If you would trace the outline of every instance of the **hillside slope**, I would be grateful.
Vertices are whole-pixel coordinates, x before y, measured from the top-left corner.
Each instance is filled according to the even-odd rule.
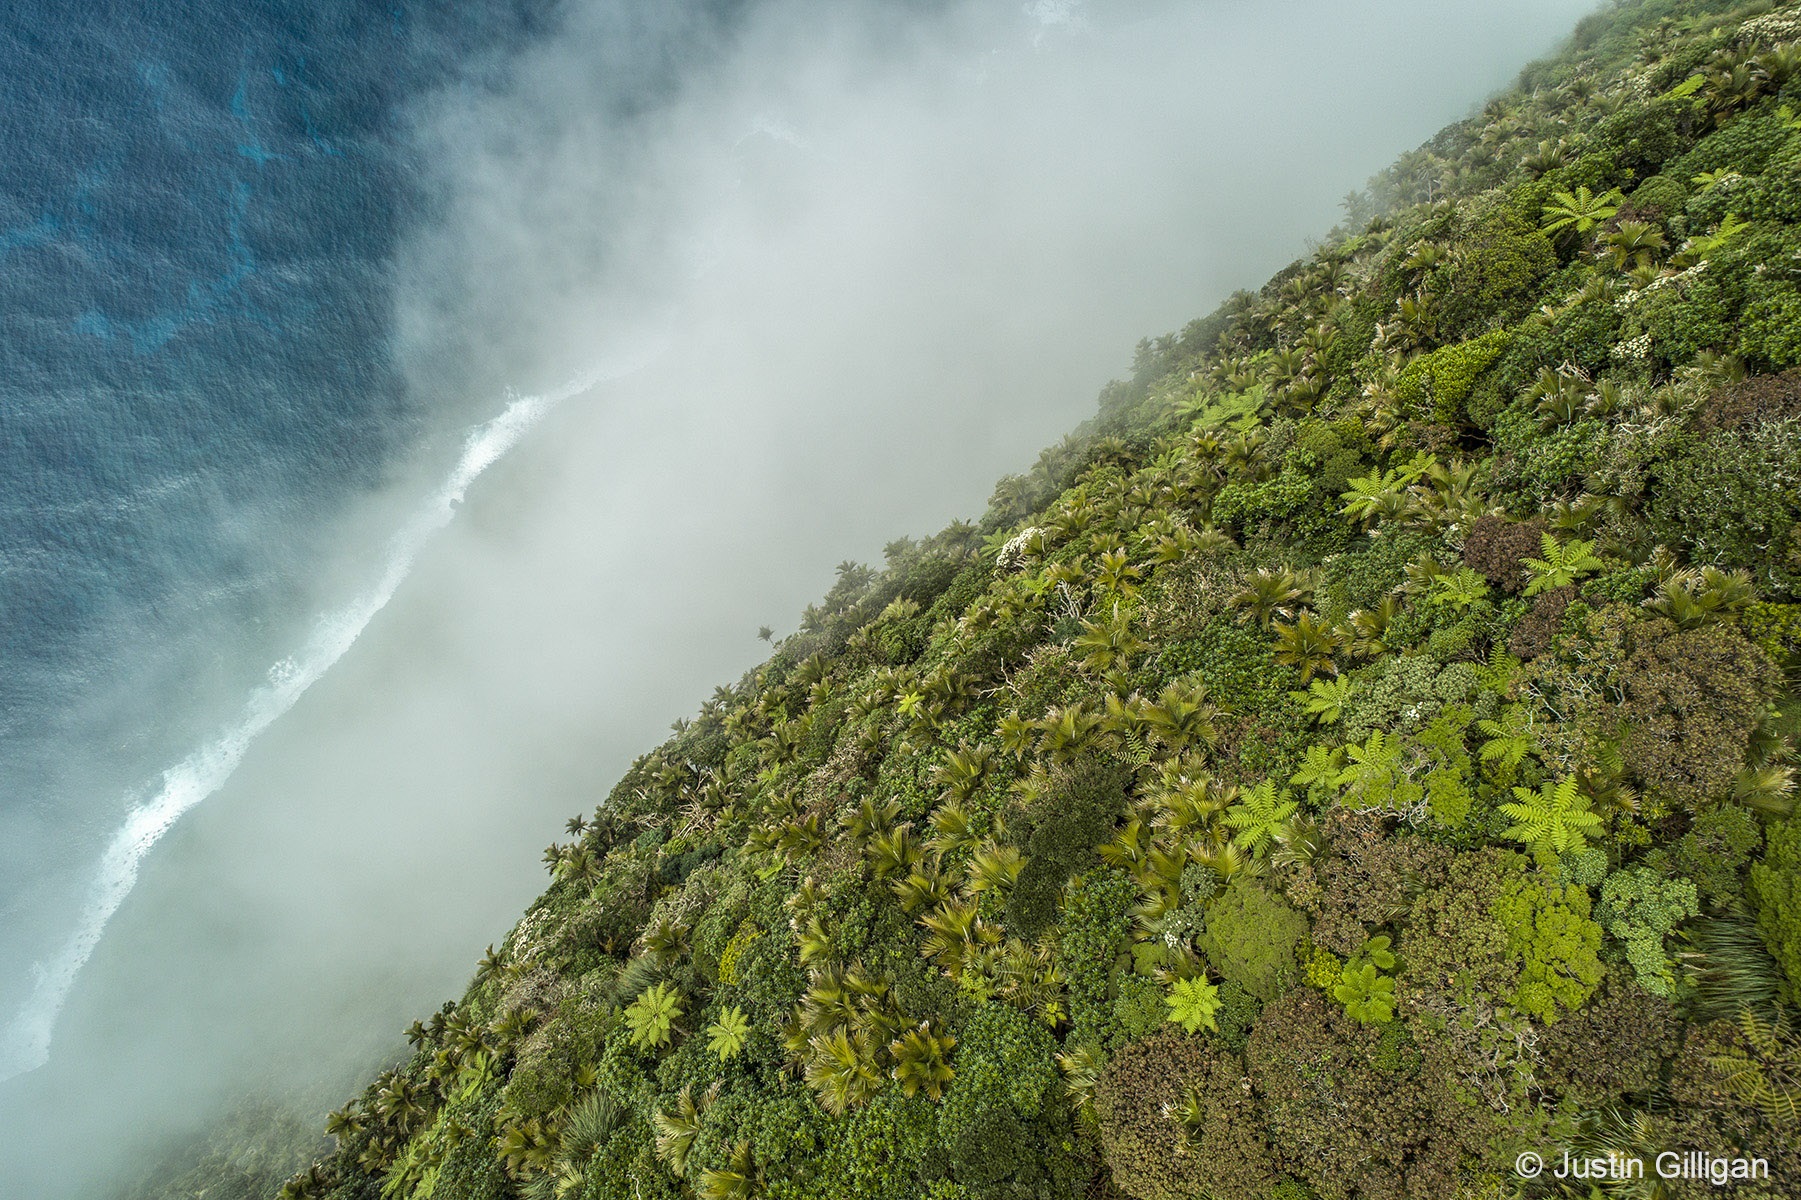
[[[1276,1200],[1553,1194],[1513,1171],[1520,1151],[1757,1153],[1772,1172],[1727,1194],[1777,1197],[1801,1192],[1801,1040],[1784,1015],[1801,995],[1801,819],[1792,817],[1801,545],[1801,8],[1645,0],[1590,18],[1558,58],[1376,179],[1317,253],[1179,333],[1142,345],[1132,380],[1110,386],[1091,425],[1000,486],[983,520],[892,545],[880,572],[853,565],[760,670],[716,695],[545,854],[553,881],[456,1002],[411,1028],[414,1054],[330,1119],[337,1150],[286,1185],[285,1198],[499,1200],[509,1197],[1108,1197]],[[1667,1195],[1720,1194],[1704,1181],[1676,1181]]]

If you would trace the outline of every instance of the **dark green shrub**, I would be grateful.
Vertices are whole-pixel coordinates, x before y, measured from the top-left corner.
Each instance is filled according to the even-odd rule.
[[[1749,216],[1759,220],[1779,221],[1791,224],[1801,222],[1801,139],[1792,139],[1772,157],[1751,198]]]
[[[1686,181],[1670,175],[1658,174],[1645,179],[1629,194],[1628,201],[1634,213],[1641,219],[1648,219],[1663,223],[1683,214],[1690,188]]]
[[[1274,1178],[1239,1056],[1211,1042],[1170,1027],[1124,1048],[1110,1060],[1093,1092],[1103,1151],[1117,1189],[1136,1200],[1186,1200],[1203,1192],[1223,1200],[1262,1200]],[[1193,1127],[1184,1127],[1182,1114],[1195,1118]]]
[[[1107,840],[1126,803],[1129,773],[1089,757],[1053,770],[1051,790],[1028,815],[1015,834],[1022,835],[1027,861],[1008,898],[1006,920],[1009,930],[1029,941],[1055,921],[1059,900],[1069,876],[1095,861],[1095,847]]]
[[[1470,229],[1456,238],[1459,254],[1450,269],[1442,308],[1444,328],[1449,335],[1467,337],[1500,324],[1509,324],[1531,307],[1545,278],[1558,268],[1556,250],[1535,224],[1499,204],[1477,218]],[[1455,411],[1462,397],[1450,401],[1445,385],[1452,370],[1448,363],[1437,368],[1442,382],[1436,397],[1447,412]],[[1460,373],[1472,378],[1488,363],[1460,368]]]
[[[1395,1044],[1373,1028],[1358,1025],[1316,990],[1299,988],[1265,1009],[1246,1046],[1245,1063],[1263,1112],[1271,1154],[1278,1169],[1310,1184],[1325,1200],[1402,1200],[1409,1197],[1454,1195],[1459,1163],[1485,1139],[1487,1121],[1458,1093],[1443,1062]]]
[[[1755,903],[1758,926],[1771,953],[1787,980],[1786,998],[1792,1003],[1801,996],[1801,817],[1790,817],[1768,828],[1765,860],[1750,867],[1748,894]]]
[[[1737,345],[1738,352],[1746,359],[1771,370],[1779,370],[1801,364],[1801,289],[1790,286],[1763,289],[1756,293],[1746,307],[1742,319],[1742,333]]]
[[[454,1140],[437,1173],[436,1195],[474,1200],[510,1200],[513,1194],[512,1186],[492,1145],[496,1134],[495,1115],[500,1102],[497,1091],[490,1090],[478,1093],[454,1112],[454,1119],[468,1130],[467,1136]]]
[[[996,1189],[998,1185],[1050,1192],[1052,1184],[1076,1175],[1067,1146],[1067,1115],[1057,1098],[1060,1078],[1054,1058],[1057,1045],[1045,1026],[1006,1005],[987,1005],[978,1010],[962,1031],[952,1064],[956,1072],[937,1115],[937,1138],[955,1180],[973,1188]]]
[[[1499,515],[1489,514],[1478,518],[1470,527],[1465,536],[1462,553],[1464,563],[1484,576],[1490,584],[1506,592],[1519,593],[1525,586],[1529,576],[1523,560],[1542,556],[1542,536],[1545,528],[1543,520],[1513,521]]]
[[[1801,477],[1801,433],[1782,423],[1743,430],[1721,430],[1690,442],[1674,457],[1653,467],[1646,513],[1654,536],[1669,545],[1684,547],[1696,560],[1751,570],[1764,588],[1782,595],[1792,594],[1801,580],[1801,559],[1793,535],[1801,516],[1801,490],[1771,485],[1772,481]]]
[[[1770,105],[1763,112],[1742,116],[1710,134],[1672,164],[1667,173],[1687,179],[1699,173],[1734,170],[1748,176],[1761,174],[1770,160],[1790,141],[1791,133]]]
[[[1749,811],[1735,804],[1720,804],[1706,808],[1696,815],[1689,830],[1667,855],[1670,872],[1692,879],[1704,904],[1712,910],[1731,906],[1742,893],[1743,874],[1750,857],[1762,846],[1762,831],[1756,819]]]
[[[1600,121],[1590,133],[1587,144],[1611,155],[1623,172],[1641,178],[1651,175],[1686,147],[1694,121],[1691,104],[1685,100],[1666,96],[1657,96],[1645,102],[1628,106]]]
[[[1116,958],[1122,951],[1132,924],[1129,915],[1139,896],[1137,887],[1122,871],[1108,868],[1082,876],[1070,884],[1064,908],[1061,956],[1068,982],[1073,1044],[1105,1042],[1112,1029],[1112,1013],[1107,998]]]
[[[1769,660],[1737,631],[1720,626],[1683,630],[1660,618],[1633,631],[1633,650],[1624,668],[1626,696],[1618,711],[1628,726],[1625,741],[1626,760],[1634,774],[1648,788],[1692,807],[1727,790],[1744,764],[1750,736],[1780,680]]]

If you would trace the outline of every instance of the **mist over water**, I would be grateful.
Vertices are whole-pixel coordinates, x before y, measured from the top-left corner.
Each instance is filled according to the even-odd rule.
[[[392,266],[401,229],[419,209],[419,174],[401,125],[408,96],[455,79],[476,84],[495,50],[531,33],[529,18],[472,14],[451,22],[326,0],[293,11],[281,5],[75,0],[52,6],[11,5],[0,18],[0,709],[0,1026],[25,998],[32,962],[55,955],[93,881],[93,866],[158,774],[215,732],[330,599],[314,576],[346,548],[334,518],[450,416],[410,397],[392,351]]]
[[[759,623],[786,631],[844,558],[878,562],[885,542],[979,513],[995,480],[1079,423],[1139,337],[1176,327],[1295,257],[1336,219],[1338,198],[1547,51],[1586,5],[1370,4],[648,4],[592,1],[545,11],[494,39],[434,34],[438,76],[391,103],[388,158],[409,171],[380,244],[349,243],[342,290],[309,294],[314,314],[354,300],[368,328],[316,352],[352,381],[328,393],[258,354],[248,332],[221,342],[235,292],[166,342],[194,358],[180,385],[267,369],[266,395],[337,397],[341,418],[317,410],[195,454],[166,473],[217,499],[211,508],[140,512],[128,541],[158,566],[157,603],[228,594],[202,621],[159,623],[153,604],[113,602],[110,646],[145,645],[105,670],[63,669],[64,715],[7,745],[48,747],[98,766],[80,788],[40,770],[1,804],[7,871],[41,974],[0,967],[0,1025],[27,999],[65,999],[56,1018],[9,1031],[47,1064],[0,1087],[0,1115],[24,1137],[0,1139],[0,1195],[87,1195],[118,1162],[278,1070],[296,1084],[365,1066],[405,1023],[461,989],[475,959],[543,885],[537,851],[707,694],[760,660]],[[128,339],[100,344],[143,375],[115,403],[136,425],[166,435],[172,411]],[[294,312],[245,303],[243,320],[282,346],[310,327]],[[132,561],[76,552],[98,587],[124,592]],[[23,868],[71,828],[81,831],[54,882]],[[116,729],[149,710],[162,732],[115,761]],[[6,538],[35,538],[50,518],[20,502],[2,513]],[[162,552],[194,529],[243,556]],[[291,13],[256,9],[275,46],[293,37]],[[478,454],[469,433],[504,412],[515,419]],[[72,350],[56,369],[72,380],[105,373]],[[332,218],[363,236],[372,201]],[[221,464],[234,463],[263,490],[219,482]],[[18,440],[8,450],[31,462],[44,443]]]

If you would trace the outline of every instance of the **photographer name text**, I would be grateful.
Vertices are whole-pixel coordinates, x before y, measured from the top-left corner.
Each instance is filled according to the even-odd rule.
[[[1668,1180],[1701,1180],[1717,1186],[1744,1180],[1766,1180],[1770,1178],[1768,1160],[1759,1157],[1731,1156],[1695,1150],[1662,1152],[1652,1158],[1612,1153],[1602,1156],[1581,1156],[1566,1150],[1548,1163],[1544,1157],[1533,1151],[1522,1152],[1515,1160],[1516,1173],[1524,1178],[1535,1178],[1546,1173],[1559,1180],[1603,1181],[1640,1179],[1651,1177]]]

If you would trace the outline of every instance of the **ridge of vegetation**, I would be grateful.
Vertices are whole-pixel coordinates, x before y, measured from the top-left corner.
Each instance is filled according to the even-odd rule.
[[[1136,1200],[1326,1200],[1573,1195],[1785,1197],[1800,1189],[1801,818],[1793,814],[1801,592],[1801,7],[1635,0],[1584,20],[1564,52],[1373,180],[1318,251],[1175,334],[1146,342],[1087,427],[999,486],[983,519],[889,546],[880,572],[853,563],[763,666],[710,700],[544,854],[552,883],[456,1000],[408,1031],[414,1052],[330,1118],[336,1149],[282,1186],[283,1200],[385,1200],[1130,1197]],[[1767,1158],[1770,1180],[1582,1182],[1515,1176],[1516,1153],[1694,1149]]]

